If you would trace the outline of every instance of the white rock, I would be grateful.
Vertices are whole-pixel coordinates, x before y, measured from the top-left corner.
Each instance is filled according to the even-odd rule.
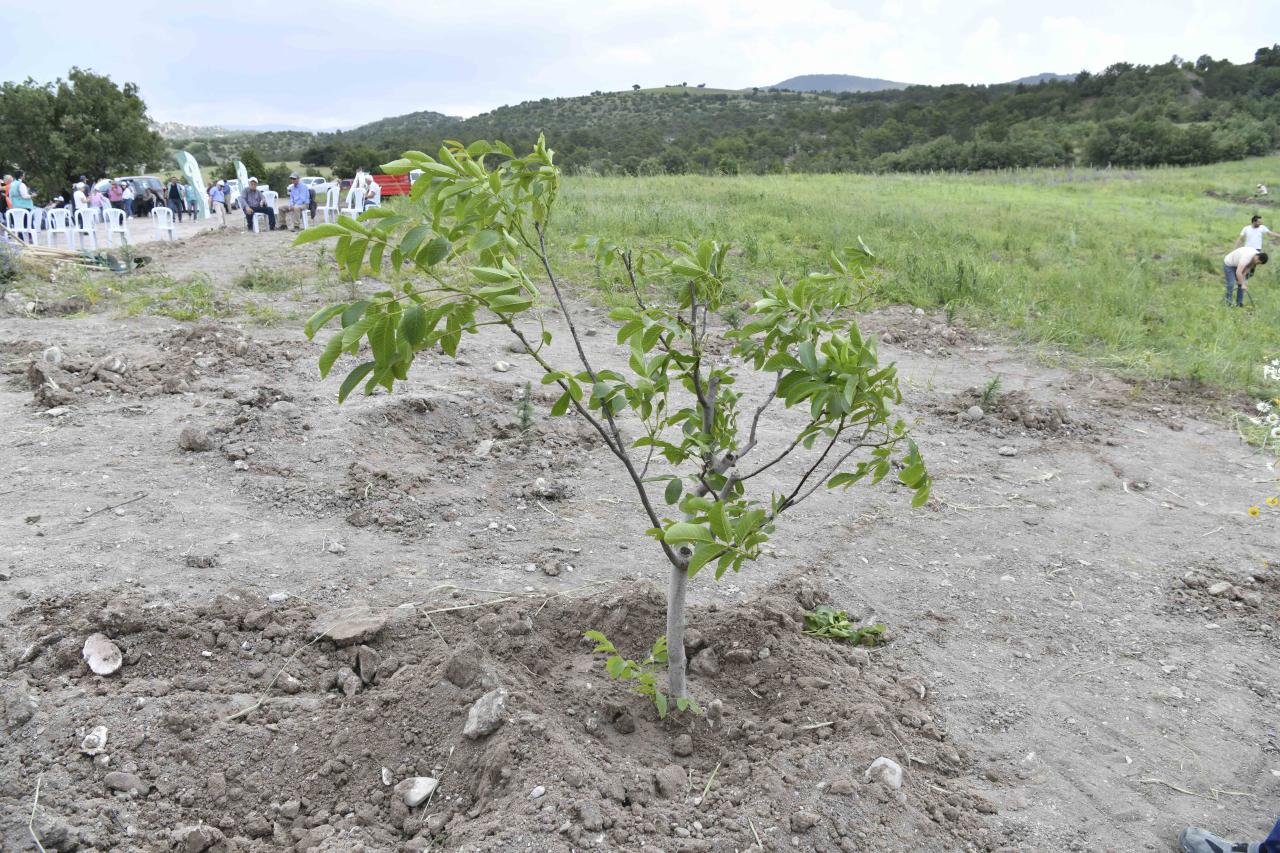
[[[94,673],[100,675],[109,675],[119,670],[122,664],[122,654],[119,648],[105,634],[95,633],[86,640],[82,652],[83,658]]]
[[[488,456],[493,446],[494,442],[492,439],[483,439],[477,446],[473,454],[475,458],[484,458]]]
[[[432,777],[410,777],[396,784],[394,789],[396,793],[400,794],[408,807],[413,808],[421,804],[434,792],[438,785],[438,780]]]
[[[863,774],[866,782],[879,782],[893,789],[901,788],[903,777],[903,772],[901,766],[891,759],[884,757],[878,757]]]
[[[92,729],[82,740],[80,747],[82,753],[92,756],[96,755],[104,750],[106,746],[108,738],[108,729],[104,726],[97,726]]]
[[[547,789],[543,786],[540,785],[533,788],[530,794],[530,799],[538,799],[545,795]]]
[[[1229,596],[1233,589],[1233,585],[1227,581],[1220,581],[1211,585],[1207,588],[1207,592],[1212,596]]]
[[[979,406],[975,405],[968,408],[966,412],[966,417],[972,422],[980,421],[984,415],[984,410]]]
[[[1000,446],[997,451],[1000,456],[1011,457],[1015,456],[1017,452],[1015,447],[1010,446]]]
[[[285,592],[276,592],[268,595],[268,601],[273,604],[285,602],[289,597],[289,594]]]
[[[913,313],[917,316],[923,316],[925,313],[923,309],[921,308],[916,308]]]
[[[381,767],[381,779],[384,786],[391,786],[393,781],[393,776],[391,770],[385,767]]]
[[[51,346],[42,351],[41,360],[56,367],[60,367],[63,362],[63,354],[59,347],[55,346]]]
[[[346,547],[341,542],[333,541],[327,545],[327,551],[332,554],[339,555],[346,553]]]
[[[463,735],[470,739],[475,739],[492,734],[505,722],[503,717],[509,692],[499,687],[486,693],[470,708],[464,727]]]
[[[499,360],[494,363],[493,368],[495,372],[505,373],[511,369],[511,365],[505,361]]]

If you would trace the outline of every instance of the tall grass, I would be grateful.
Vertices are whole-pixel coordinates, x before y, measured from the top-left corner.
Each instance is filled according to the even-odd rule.
[[[1254,311],[1227,310],[1222,300],[1221,259],[1256,208],[1207,195],[1207,191],[1245,198],[1257,182],[1280,184],[1280,156],[1186,169],[1116,170],[1039,170],[977,175],[811,175],[740,177],[566,178],[558,207],[556,228],[565,260],[575,279],[609,289],[620,285],[567,248],[572,236],[583,233],[633,245],[659,245],[704,234],[735,245],[740,274],[734,284],[746,299],[779,274],[792,277],[821,266],[825,249],[854,243],[860,236],[879,257],[884,299],[942,308],[971,322],[1008,330],[1020,340],[1081,354],[1101,366],[1139,377],[1192,379],[1236,390],[1256,386],[1263,357],[1280,351],[1280,259],[1253,279]]]

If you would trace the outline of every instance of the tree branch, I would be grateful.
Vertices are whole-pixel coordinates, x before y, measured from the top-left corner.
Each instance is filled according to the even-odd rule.
[[[845,419],[842,417],[830,441],[814,463],[802,477],[791,494],[784,498],[775,516],[789,507],[792,501],[817,468],[821,465],[844,430]]]

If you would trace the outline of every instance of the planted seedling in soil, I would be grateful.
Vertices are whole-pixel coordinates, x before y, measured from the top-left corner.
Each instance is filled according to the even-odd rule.
[[[878,623],[859,627],[850,621],[846,611],[836,609],[828,605],[821,605],[804,614],[804,633],[813,636],[846,641],[854,645],[875,646],[883,642],[887,626]]]
[[[876,484],[895,471],[918,507],[927,500],[931,482],[906,424],[891,412],[901,400],[895,366],[880,364],[875,341],[859,333],[852,311],[869,297],[866,272],[873,258],[865,246],[827,253],[825,269],[791,282],[778,280],[748,309],[739,328],[719,332],[709,321],[723,306],[729,247],[706,238],[641,252],[601,241],[587,241],[600,264],[621,266],[630,288],[633,304],[610,312],[630,353],[626,371],[598,368],[586,351],[547,247],[560,175],[542,138],[528,155],[518,157],[502,142],[445,143],[435,158],[416,151],[382,167],[389,175],[421,170],[407,204],[311,227],[296,242],[335,239],[335,259],[353,280],[365,268],[395,284],[368,297],[325,307],[305,324],[310,337],[337,319],[342,328],[330,338],[318,362],[325,376],[344,352],[356,356],[367,339],[371,357],[355,366],[340,385],[339,402],[361,387],[365,393],[405,380],[418,352],[435,347],[455,357],[462,337],[484,326],[505,326],[560,394],[550,410],[554,417],[572,412],[592,426],[632,482],[650,526],[648,532],[670,566],[665,644],[669,696],[681,708],[688,697],[683,636],[687,583],[708,566],[717,578],[757,558],[780,517],[822,489],[845,489],[864,480]],[[549,330],[528,334],[531,310],[541,295],[535,275],[563,314],[576,363],[551,363]],[[760,461],[760,424],[775,402],[802,412],[801,425]],[[804,460],[783,486],[762,487],[759,477],[794,455]],[[635,683],[662,665],[657,653],[638,665],[612,653]],[[756,373],[767,390],[749,402],[740,389],[739,378]],[[624,438],[622,419],[639,438]]]

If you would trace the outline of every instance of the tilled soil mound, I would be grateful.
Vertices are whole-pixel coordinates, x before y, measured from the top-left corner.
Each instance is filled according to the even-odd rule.
[[[530,397],[538,413],[522,422],[517,409],[525,388],[480,380],[465,388],[443,390],[422,396],[391,398],[344,423],[340,446],[353,450],[356,459],[337,469],[345,475],[335,482],[324,470],[297,469],[296,445],[309,426],[300,407],[264,388],[267,405],[242,404],[232,420],[215,424],[209,431],[221,445],[223,456],[245,471],[282,477],[286,486],[271,478],[246,480],[242,488],[274,506],[288,506],[312,515],[339,513],[354,527],[377,527],[411,541],[430,535],[441,524],[451,524],[461,517],[483,517],[492,506],[509,506],[524,500],[557,501],[572,493],[565,479],[582,466],[585,452],[599,443],[598,435],[576,418],[548,418],[543,414],[555,395],[534,390]],[[312,440],[317,462],[325,451],[334,456],[333,438]]]
[[[977,429],[999,435],[1010,429],[1024,430],[1068,436],[1091,433],[1096,427],[1077,412],[1073,412],[1063,405],[1038,402],[1022,391],[1012,391],[999,394],[984,404],[982,390],[972,387],[954,395],[935,406],[935,411]]]
[[[1225,569],[1211,562],[1204,562],[1189,570],[1169,593],[1169,611],[1192,616],[1197,619],[1240,625],[1247,630],[1259,632],[1270,637],[1276,637],[1274,614],[1280,609],[1280,579],[1271,563],[1255,570]]]
[[[31,354],[26,370],[26,377],[37,404],[46,407],[64,406],[76,403],[80,397],[107,395],[151,396],[164,393],[175,394],[190,391],[232,366],[254,365],[265,366],[293,360],[300,348],[288,343],[266,344],[252,340],[236,329],[219,323],[206,321],[175,330],[155,348],[124,350],[105,353],[85,353],[65,352],[56,345]]]
[[[706,716],[674,713],[661,722],[650,702],[611,680],[581,634],[586,627],[603,630],[624,654],[641,657],[663,627],[663,596],[652,586],[618,586],[587,598],[519,596],[482,604],[405,605],[389,610],[358,608],[336,615],[293,599],[230,592],[203,606],[177,606],[127,593],[110,600],[77,597],[45,602],[19,612],[5,641],[6,748],[0,752],[0,848],[28,849],[27,825],[40,776],[34,827],[46,850],[182,851],[617,850],[713,851],[770,850],[994,850],[1002,841],[985,816],[995,809],[960,777],[966,767],[931,708],[926,684],[895,666],[893,645],[870,652],[801,634],[799,616],[822,597],[804,582],[742,605],[691,611],[692,690]],[[111,676],[92,675],[81,657],[85,639],[99,631],[120,648],[124,664]],[[881,755],[902,765],[902,788],[863,773]]]

